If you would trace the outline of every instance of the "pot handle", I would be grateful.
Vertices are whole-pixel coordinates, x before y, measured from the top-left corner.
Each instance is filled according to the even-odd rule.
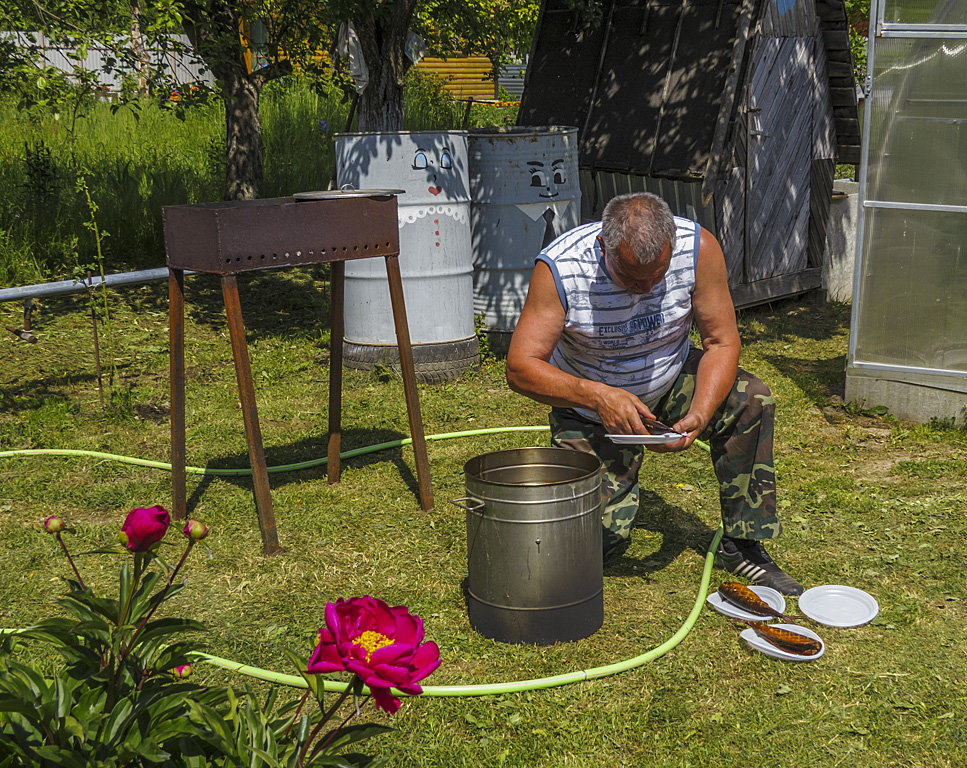
[[[475,499],[472,497],[462,497],[450,500],[450,503],[468,512],[474,513],[482,511],[486,506],[485,502]],[[460,503],[462,502],[470,502],[471,504]]]

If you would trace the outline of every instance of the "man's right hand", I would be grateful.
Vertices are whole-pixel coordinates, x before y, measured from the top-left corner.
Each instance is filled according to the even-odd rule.
[[[642,417],[654,419],[654,415],[639,398],[626,390],[609,386],[604,384],[599,384],[594,394],[594,403],[593,408],[597,413],[608,434],[649,434],[642,421]]]

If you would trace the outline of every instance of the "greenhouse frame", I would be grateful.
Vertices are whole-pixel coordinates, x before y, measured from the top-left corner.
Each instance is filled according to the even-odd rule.
[[[849,352],[847,361],[846,398],[865,407],[884,406],[896,417],[923,422],[936,421],[964,425],[967,412],[967,2],[963,0],[873,0],[860,183],[860,212]]]

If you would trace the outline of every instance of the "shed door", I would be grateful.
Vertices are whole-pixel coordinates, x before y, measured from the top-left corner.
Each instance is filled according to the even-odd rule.
[[[807,252],[814,97],[810,53],[813,41],[808,38],[760,38],[754,56],[751,82],[747,92],[748,160],[747,164],[746,205],[747,216],[744,282],[751,282],[799,272],[807,267]]]

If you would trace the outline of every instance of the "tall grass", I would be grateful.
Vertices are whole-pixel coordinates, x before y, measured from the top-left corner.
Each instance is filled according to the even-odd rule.
[[[13,98],[0,98],[0,285],[13,285],[65,278],[95,261],[95,241],[83,224],[89,217],[88,206],[77,185],[82,177],[98,209],[98,225],[108,236],[103,245],[107,271],[163,266],[164,254],[161,208],[166,205],[199,203],[221,199],[224,182],[224,108],[219,100],[190,108],[182,116],[152,104],[114,109],[104,101],[85,105],[72,125],[48,113],[19,111]],[[296,77],[270,83],[263,92],[260,111],[265,147],[264,197],[288,195],[298,191],[326,188],[334,174],[334,134],[345,130],[351,104],[339,91],[321,94]],[[464,106],[447,95],[437,79],[413,72],[407,83],[404,128],[409,130],[457,128],[464,121]],[[500,124],[513,121],[513,110],[475,105],[468,121],[471,126]]]

